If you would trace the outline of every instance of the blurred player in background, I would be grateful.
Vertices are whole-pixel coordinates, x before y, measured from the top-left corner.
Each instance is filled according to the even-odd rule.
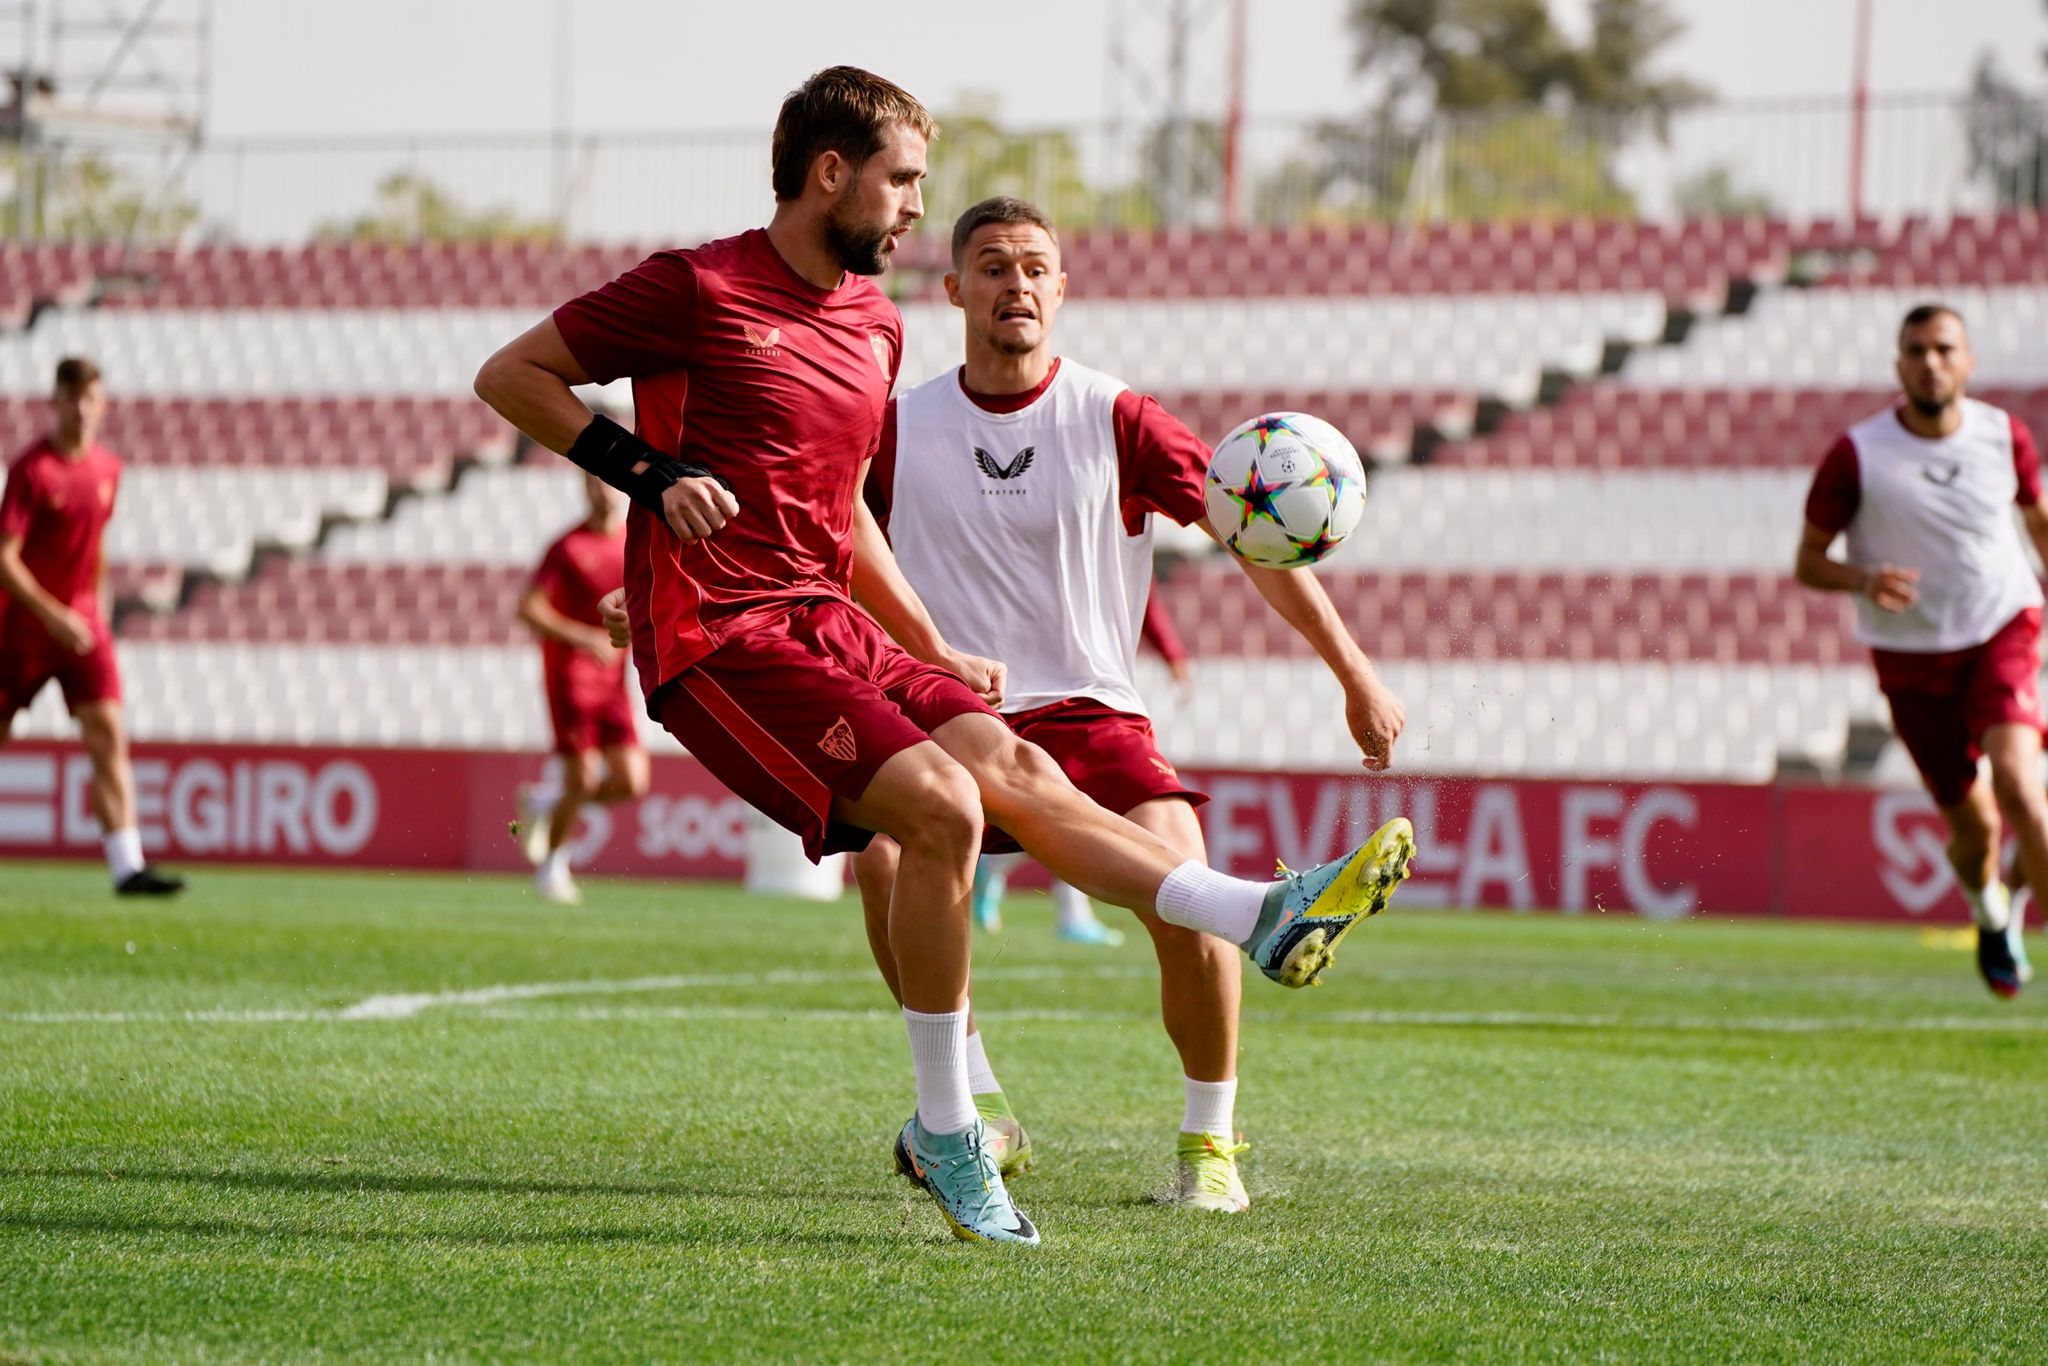
[[[944,637],[972,653],[1002,659],[1008,669],[1001,711],[1014,732],[1044,749],[1083,793],[1153,833],[1188,860],[1207,862],[1196,806],[1207,797],[1186,787],[1160,751],[1135,679],[1135,654],[1153,584],[1152,514],[1207,528],[1204,485],[1211,449],[1151,398],[1057,353],[1051,334],[1066,286],[1056,231],[1036,206],[1004,195],[969,207],[953,228],[947,293],[964,320],[966,364],[909,390],[892,402],[865,493],[905,575]],[[1235,1071],[1241,986],[1239,956],[1224,943],[1137,908],[1160,965],[1162,1014],[1183,1066],[1184,1111],[1178,1137],[1174,1200],[1191,1208],[1238,1211],[1250,1204],[1235,1161]],[[1346,629],[1317,576],[1235,562],[1271,607],[1326,661],[1344,692],[1346,724],[1369,769],[1385,767],[1405,712]],[[891,982],[886,923],[895,847],[879,838],[856,860],[873,948]],[[1019,1154],[1029,1148],[974,1031],[968,1039],[977,1106]],[[994,828],[983,846],[996,859],[1018,846]]]
[[[1072,885],[1053,878],[1049,890],[1055,908],[1057,937],[1070,943],[1108,947],[1121,947],[1123,932],[1102,923],[1095,915],[1092,901]],[[1020,853],[984,854],[978,864],[971,896],[971,913],[976,926],[989,934],[1002,931],[1001,906],[1011,873],[1025,857]],[[1147,598],[1139,642],[1159,654],[1176,686],[1185,687],[1192,676],[1190,657],[1156,591]]]
[[[687,251],[660,252],[608,286],[570,302],[491,357],[477,374],[476,392],[528,435],[629,494],[626,608],[648,710],[727,788],[804,838],[808,855],[864,848],[878,831],[902,848],[885,930],[916,1077],[917,1109],[896,1136],[895,1165],[933,1198],[960,1238],[1036,1245],[1038,1232],[1011,1201],[971,1097],[965,1045],[972,930],[966,905],[985,815],[1018,836],[1035,857],[1092,894],[1231,939],[1286,985],[1312,983],[1354,925],[1384,906],[1413,852],[1405,829],[1336,861],[1267,885],[1223,876],[1086,799],[1041,751],[1017,738],[982,699],[1002,696],[1003,667],[950,647],[904,579],[859,493],[903,354],[901,315],[873,282],[922,213],[921,186],[934,123],[909,93],[865,71],[841,66],[817,73],[784,101],[770,148],[776,208],[769,226]],[[632,378],[638,433],[587,412],[571,386]],[[768,925],[761,950],[771,953],[784,932]]]
[[[2048,803],[2039,778],[2043,722],[2038,694],[2042,593],[2015,525],[2014,506],[2037,553],[2048,561],[2048,510],[2042,507],[2039,456],[2026,426],[2010,414],[1964,395],[1974,364],[1963,319],[1951,308],[1929,303],[1906,314],[1898,336],[1896,370],[1905,400],[1849,429],[1827,453],[1811,485],[1794,572],[1803,585],[1857,596],[1859,637],[1871,646],[1878,682],[1890,705],[1894,724],[1951,832],[1947,854],[1976,921],[1978,970],[1993,993],[2010,999],[2032,975],[2022,945],[2021,918],[1998,875],[2002,822],[2018,837],[2020,867],[2031,887],[2048,887]],[[1847,534],[1847,562],[1828,557],[1836,536]],[[1989,758],[1989,783],[1979,775],[1979,758]]]
[[[99,371],[90,360],[73,357],[58,363],[54,391],[55,429],[16,457],[9,469],[0,505],[0,680],[0,745],[9,737],[13,719],[52,679],[60,685],[66,705],[78,722],[92,770],[89,801],[103,831],[105,854],[116,891],[124,895],[164,895],[182,890],[183,880],[153,869],[145,861],[135,817],[134,787],[121,706],[121,684],[104,599],[104,530],[114,511],[121,470],[119,458],[96,440],[109,403]]]
[[[536,871],[536,894],[556,904],[575,905],[582,899],[570,873],[570,842],[585,803],[612,804],[644,796],[649,780],[648,758],[640,744],[625,682],[626,654],[613,646],[601,623],[599,599],[623,585],[625,544],[624,497],[592,475],[583,476],[588,516],[550,545],[520,599],[516,615],[540,638],[545,691],[559,765],[558,781],[521,791],[522,844]]]

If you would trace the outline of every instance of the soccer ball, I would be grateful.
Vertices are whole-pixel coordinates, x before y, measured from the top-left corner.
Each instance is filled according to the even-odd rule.
[[[1367,493],[1363,463],[1350,442],[1333,425],[1305,413],[1279,412],[1261,415],[1238,426],[1215,448],[1205,481],[1205,500],[1210,523],[1227,548],[1250,564],[1268,568],[1295,568],[1323,560],[1358,527]]]

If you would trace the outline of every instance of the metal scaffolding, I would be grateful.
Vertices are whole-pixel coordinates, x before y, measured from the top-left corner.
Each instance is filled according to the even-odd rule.
[[[212,0],[25,0],[0,6],[0,68],[7,76],[7,103],[0,107],[0,141],[4,141],[6,164],[0,179],[0,219],[15,238],[162,236],[166,222],[190,216],[183,189],[204,137],[210,72]]]

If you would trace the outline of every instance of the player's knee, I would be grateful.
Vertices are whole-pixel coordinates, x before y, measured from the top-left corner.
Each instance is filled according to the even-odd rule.
[[[650,773],[645,765],[636,765],[628,768],[626,776],[626,790],[629,799],[636,800],[647,796],[651,788]]]
[[[123,762],[127,756],[127,744],[125,732],[118,719],[104,714],[89,714],[80,716],[81,742],[91,760],[101,765]]]
[[[597,760],[593,753],[586,751],[566,756],[562,766],[562,784],[565,795],[579,799],[589,796],[597,786]]]
[[[901,845],[927,855],[964,855],[977,846],[983,822],[981,799],[974,778],[956,763],[933,764],[912,779],[908,800],[911,817],[906,829],[895,836]]]
[[[1049,793],[1070,786],[1065,774],[1046,751],[1027,741],[1013,737],[991,758],[982,775],[983,798],[992,816],[999,810],[1007,816],[1042,808]]]

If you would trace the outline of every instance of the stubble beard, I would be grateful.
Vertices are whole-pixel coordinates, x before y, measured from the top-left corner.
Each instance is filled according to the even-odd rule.
[[[888,254],[885,249],[891,234],[891,228],[887,226],[872,228],[848,221],[836,204],[825,220],[825,242],[844,271],[865,276],[878,276],[888,269]]]

